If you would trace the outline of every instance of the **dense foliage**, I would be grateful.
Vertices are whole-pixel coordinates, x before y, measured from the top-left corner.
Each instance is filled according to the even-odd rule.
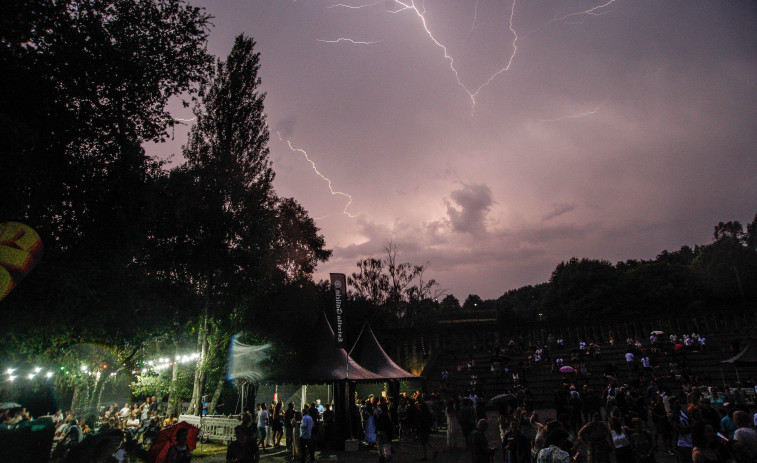
[[[529,286],[509,291],[495,301],[487,301],[485,305],[500,312],[500,316],[524,320],[549,319],[555,321],[570,319],[575,322],[599,318],[616,319],[663,314],[667,316],[683,316],[721,308],[744,308],[757,300],[757,215],[754,220],[744,228],[738,221],[722,222],[715,227],[712,243],[693,247],[685,246],[674,252],[663,250],[654,260],[628,260],[614,265],[606,261],[583,258],[574,258],[557,265],[548,282],[534,287]]]
[[[0,123],[3,166],[0,170],[0,221],[20,221],[39,231],[47,252],[34,272],[0,304],[3,316],[1,355],[11,361],[65,370],[54,379],[78,407],[93,404],[111,377],[134,383],[133,393],[170,392],[172,401],[183,399],[189,386],[194,404],[204,395],[220,392],[224,384],[226,351],[232,334],[244,333],[250,341],[277,340],[283,355],[294,346],[272,309],[314,320],[320,308],[306,300],[322,290],[311,279],[316,266],[331,255],[312,218],[294,199],[279,197],[272,187],[274,175],[268,155],[268,133],[258,72],[260,65],[252,38],[238,36],[227,60],[216,60],[206,52],[209,15],[181,0],[39,0],[28,2],[12,1],[1,19]],[[144,152],[143,143],[167,139],[175,122],[165,107],[173,97],[194,105],[197,119],[183,153],[186,164],[170,169]],[[182,352],[200,352],[198,364],[155,371],[146,365],[151,358],[179,358]],[[189,371],[194,373],[194,385],[178,385]],[[9,401],[17,391],[11,383],[2,391]],[[97,349],[80,348],[73,357],[70,348],[78,345],[103,346]],[[106,368],[99,358],[104,351],[111,357]]]

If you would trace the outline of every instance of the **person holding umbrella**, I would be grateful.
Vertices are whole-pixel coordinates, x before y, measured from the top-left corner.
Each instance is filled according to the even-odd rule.
[[[195,449],[199,433],[198,428],[185,421],[182,421],[174,425],[160,431],[152,442],[148,451],[147,461],[151,463],[188,463],[191,459],[191,452]]]
[[[189,432],[187,428],[182,428],[177,431],[176,436],[177,443],[170,447],[165,462],[168,463],[190,463],[192,458],[191,451],[187,443]]]

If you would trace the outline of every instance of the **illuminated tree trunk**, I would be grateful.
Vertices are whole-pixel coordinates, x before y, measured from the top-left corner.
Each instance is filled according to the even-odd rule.
[[[200,358],[195,371],[192,399],[190,406],[190,414],[201,415],[202,407],[202,396],[204,388],[205,375],[207,367],[208,345],[207,334],[209,317],[207,303],[206,304],[203,319],[198,335],[198,342],[200,346],[201,352]]]
[[[216,384],[214,392],[208,408],[208,414],[215,414],[215,410],[221,395],[225,381],[225,376],[222,371],[222,373]]]
[[[179,362],[175,359],[179,359],[179,350],[178,343],[174,340],[175,353],[174,356],[174,362],[172,370],[172,378],[169,386],[168,407],[167,413],[169,416],[171,412],[176,413],[177,418],[181,411],[177,404],[181,404],[181,400],[177,395],[177,386],[179,367]]]

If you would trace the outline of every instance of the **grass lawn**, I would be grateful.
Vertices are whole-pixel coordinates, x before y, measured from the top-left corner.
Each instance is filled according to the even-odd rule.
[[[197,458],[201,458],[220,455],[225,455],[227,448],[227,446],[221,443],[209,442],[202,445],[198,443],[196,449],[192,453],[193,459]]]

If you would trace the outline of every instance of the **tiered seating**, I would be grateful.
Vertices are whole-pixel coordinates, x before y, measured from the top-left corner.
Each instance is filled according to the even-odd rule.
[[[479,394],[487,398],[500,394],[513,387],[512,375],[494,376],[490,371],[490,360],[494,356],[487,352],[476,352],[472,354],[475,364],[469,372],[464,368],[458,372],[458,362],[467,360],[471,354],[461,347],[455,350],[448,350],[444,352],[435,352],[423,373],[431,390],[439,390],[442,371],[446,369],[449,373],[449,387],[451,391],[459,393],[472,388],[470,376],[475,376],[477,380],[476,388]],[[730,343],[736,337],[728,333],[721,333],[707,336],[707,349],[699,352],[688,352],[686,356],[689,368],[696,376],[710,384],[717,385],[728,384],[735,387],[737,379],[736,369],[731,365],[719,362],[730,356]],[[584,357],[589,376],[584,383],[597,390],[601,390],[606,384],[604,368],[607,363],[614,363],[618,369],[618,378],[620,382],[626,382],[628,377],[628,369],[623,355],[628,351],[624,339],[617,341],[614,347],[605,342],[600,344],[602,355],[598,358]],[[559,388],[563,380],[563,375],[557,372],[552,372],[551,364],[530,366],[521,380],[531,392],[538,407],[551,407],[554,391]],[[507,354],[510,360],[506,365],[517,372],[519,362],[526,362],[530,352],[515,353],[511,352]],[[551,352],[551,358],[563,357],[566,365],[570,365],[571,352],[576,346],[570,344]],[[667,376],[672,356],[661,356],[658,360],[658,376]],[[678,391],[680,386],[674,378],[663,378],[658,381],[659,386],[670,388],[674,393]],[[741,380],[757,377],[757,369],[741,367],[738,372]],[[671,351],[670,343],[663,342],[658,345],[664,351]],[[650,347],[649,339],[642,339],[644,347]]]

